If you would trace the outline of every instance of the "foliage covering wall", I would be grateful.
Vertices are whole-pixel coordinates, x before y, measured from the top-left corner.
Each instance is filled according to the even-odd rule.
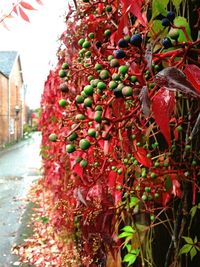
[[[41,103],[42,112],[40,126],[42,133],[42,143],[41,152],[43,157],[45,178],[45,186],[53,191],[52,206],[53,214],[51,220],[56,233],[64,232],[73,239],[80,255],[79,266],[196,266],[195,260],[199,253],[199,234],[196,227],[199,216],[199,180],[200,176],[199,165],[200,159],[199,128],[199,99],[200,95],[199,40],[197,36],[199,25],[199,9],[197,1],[119,0],[95,1],[73,1],[66,19],[66,29],[60,38],[61,44],[58,54],[58,64],[55,70],[51,71],[46,82]]]

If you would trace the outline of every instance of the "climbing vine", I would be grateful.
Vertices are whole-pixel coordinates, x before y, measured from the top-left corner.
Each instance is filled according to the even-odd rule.
[[[58,53],[58,64],[55,70],[51,71],[46,81],[41,103],[42,110],[40,124],[42,135],[41,153],[44,166],[44,187],[52,192],[51,202],[52,211],[49,221],[58,235],[64,232],[71,236],[80,256],[79,266],[191,266],[195,266],[195,260],[199,255],[199,234],[196,228],[198,217],[200,162],[199,125],[200,120],[199,111],[200,88],[199,47],[200,41],[198,37],[200,9],[196,1],[150,1],[140,0],[136,1],[122,0],[92,1],[74,1],[69,7],[69,12],[66,18],[66,29],[60,39],[61,44]]]

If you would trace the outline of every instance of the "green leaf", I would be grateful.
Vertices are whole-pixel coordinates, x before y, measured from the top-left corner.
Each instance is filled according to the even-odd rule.
[[[197,252],[196,248],[194,247],[190,250],[190,254],[191,260],[196,256]]]
[[[197,206],[193,206],[190,211],[191,217],[192,219],[195,215],[197,210]]]
[[[133,247],[129,244],[126,244],[125,248],[126,247],[128,252],[130,252],[132,248]]]
[[[192,239],[192,238],[184,236],[181,237],[184,238],[185,241],[189,244],[194,244],[193,240]]]
[[[193,246],[189,244],[185,244],[180,250],[179,254],[186,254],[191,250]]]
[[[200,203],[198,203],[197,208],[200,209]]]
[[[165,182],[165,188],[167,192],[171,190],[170,189],[172,188],[172,182],[170,176],[167,176]]]
[[[123,262],[128,262],[128,266],[129,266],[135,262],[137,258],[137,255],[135,254],[129,253],[127,254],[126,254],[123,260]]]
[[[125,232],[121,233],[119,236],[118,234],[118,238],[131,237],[133,236],[133,233],[129,232]]]
[[[182,1],[183,0],[172,0],[173,3],[176,9],[177,14],[178,13],[180,5]]]
[[[122,231],[131,233],[135,233],[136,231],[130,226],[126,226],[122,228]]]
[[[196,244],[198,241],[197,236],[195,236],[194,240],[194,244]]]
[[[184,27],[187,34],[187,36],[185,35],[184,31],[180,29],[179,32],[178,42],[183,42],[192,41],[191,33],[189,25],[186,19],[186,18],[179,16],[174,19],[174,25],[177,27]],[[188,36],[188,38],[186,37]],[[189,40],[187,39],[189,38]]]
[[[130,199],[130,203],[129,204],[130,208],[134,207],[139,203],[139,199],[136,197],[131,197]]]
[[[153,19],[160,14],[162,14],[164,16],[168,15],[167,14],[167,6],[169,2],[169,0],[153,0],[152,5],[152,19]]]

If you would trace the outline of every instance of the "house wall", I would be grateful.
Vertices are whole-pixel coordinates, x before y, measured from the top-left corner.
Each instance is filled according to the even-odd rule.
[[[23,84],[20,67],[19,60],[17,60],[14,66],[10,75],[10,142],[19,140],[23,135],[23,131],[22,126],[24,111],[24,104],[22,100],[23,98]],[[20,112],[16,113],[16,106],[18,106],[20,110],[18,111]]]
[[[4,144],[9,142],[9,131],[8,114],[8,78],[7,78],[2,74],[0,72],[0,147]]]

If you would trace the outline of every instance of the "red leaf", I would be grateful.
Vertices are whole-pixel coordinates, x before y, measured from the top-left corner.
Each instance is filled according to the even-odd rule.
[[[171,146],[171,139],[170,132],[169,123],[172,113],[174,109],[175,104],[175,100],[174,93],[168,90],[166,90],[163,86],[154,96],[152,99],[152,112],[153,112],[156,123],[159,125],[161,133],[163,134],[169,146],[170,144]]]
[[[16,4],[15,6],[14,4],[13,9],[14,13],[18,15],[18,12]]]
[[[115,42],[117,43],[121,37],[122,38],[124,36],[123,33],[124,28],[128,25],[128,12],[126,12],[120,19],[118,26],[118,27],[117,31],[112,34],[110,38],[112,44],[116,43]]]
[[[25,21],[30,22],[29,17],[27,15],[19,5],[19,11],[20,15]]]
[[[139,148],[136,144],[136,140],[134,140],[134,141],[133,145],[134,143],[135,152],[133,153],[136,160],[142,164],[146,167],[150,168],[152,166],[152,162],[150,158],[147,158],[147,152],[144,148],[140,147]]]
[[[37,3],[41,5],[43,5],[43,2],[40,0],[36,0]]]
[[[143,0],[131,1],[133,0],[123,0],[124,8],[122,8],[126,10],[130,10],[130,11],[138,20],[141,24],[145,27],[147,23],[143,16],[142,12],[141,11],[143,3],[144,5]]]
[[[188,65],[187,64],[184,70],[185,75],[186,74],[187,79],[193,86],[196,90],[196,91],[200,93],[200,68],[198,66],[191,64]]]
[[[30,10],[36,10],[33,6],[26,2],[22,1],[21,0],[20,5],[24,8]]]

